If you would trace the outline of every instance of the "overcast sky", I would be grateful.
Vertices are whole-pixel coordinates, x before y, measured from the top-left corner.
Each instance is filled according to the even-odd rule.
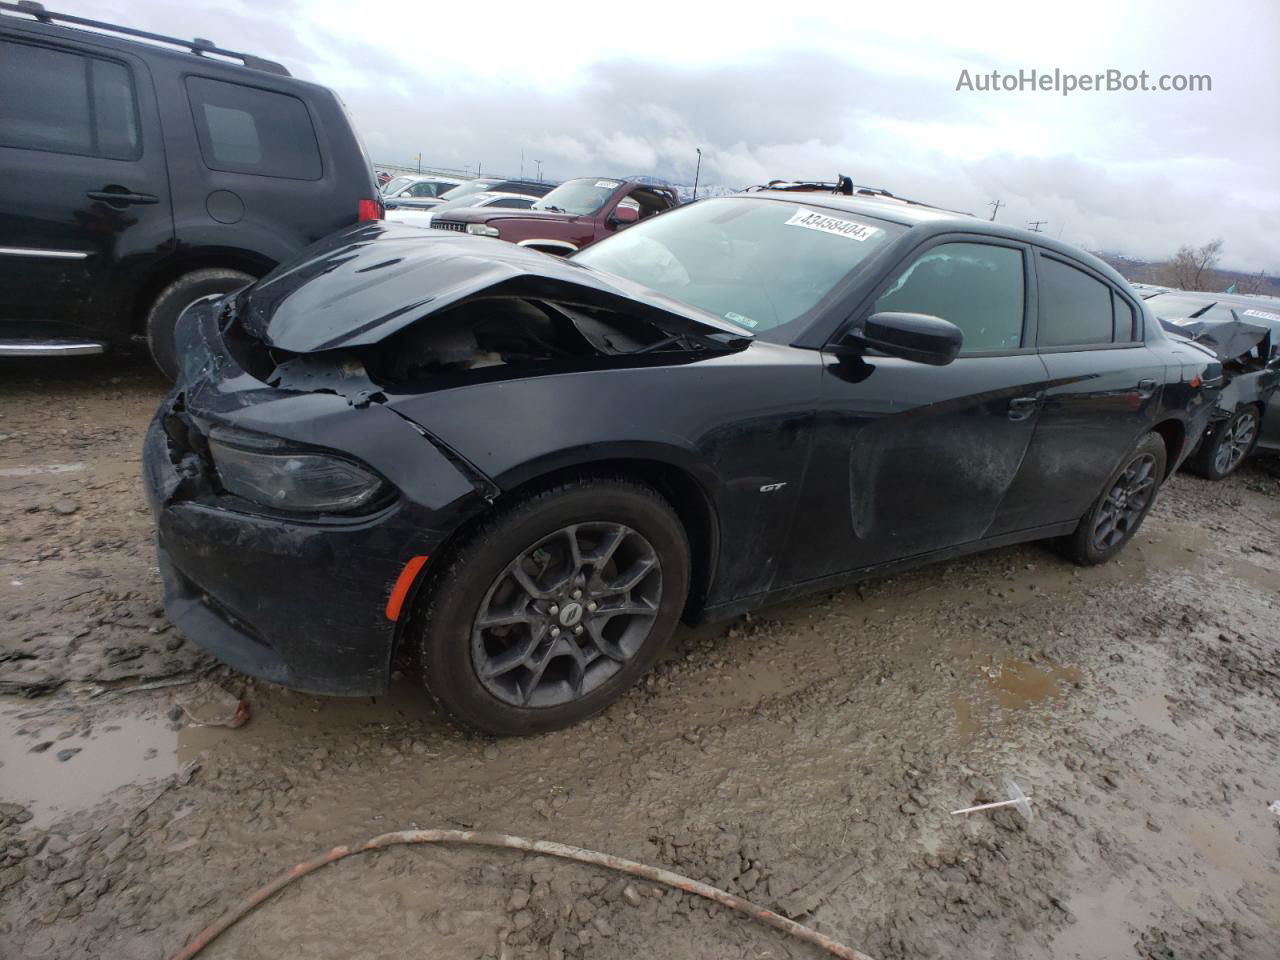
[[[703,150],[702,181],[737,186],[778,178],[833,178],[838,173],[915,198],[989,217],[991,200],[1001,199],[1000,220],[1018,225],[1045,219],[1047,232],[1086,247],[1160,259],[1182,244],[1224,238],[1224,266],[1280,274],[1280,2],[1270,0],[1141,0],[1137,2],[1009,3],[752,4],[642,3],[357,4],[335,0],[102,0],[59,0],[55,8],[182,36],[198,36],[284,62],[294,74],[333,87],[344,98],[375,161],[409,163],[421,151],[424,163],[515,174],[542,159],[545,178],[646,173],[691,183],[698,146]],[[1042,71],[1210,74],[1212,92],[957,92],[960,74],[1035,68]]]

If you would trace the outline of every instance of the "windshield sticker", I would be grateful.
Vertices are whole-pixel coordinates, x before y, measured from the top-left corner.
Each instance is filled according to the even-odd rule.
[[[851,221],[825,215],[801,207],[791,218],[786,221],[785,225],[799,226],[843,237],[861,242],[880,233],[880,229]]]
[[[596,187],[613,189],[619,186],[621,182],[608,180],[599,180],[594,183]]]
[[[734,323],[753,329],[758,325],[758,321],[742,315],[738,313],[730,311],[724,315],[724,318]]]
[[[1248,309],[1243,312],[1243,316],[1264,319],[1272,321],[1280,322],[1280,314],[1273,313],[1256,309]]]

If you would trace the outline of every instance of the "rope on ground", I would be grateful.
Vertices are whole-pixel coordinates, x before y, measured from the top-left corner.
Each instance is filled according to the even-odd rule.
[[[607,854],[550,841],[534,840],[498,833],[444,829],[426,829],[384,833],[353,847],[339,846],[297,865],[273,881],[255,891],[237,906],[192,939],[172,960],[191,960],[218,936],[280,890],[314,870],[352,855],[403,844],[457,844],[504,848],[557,857],[602,867],[689,892],[731,908],[845,960],[873,960],[869,956],[779,914],[720,889],[676,873]]]

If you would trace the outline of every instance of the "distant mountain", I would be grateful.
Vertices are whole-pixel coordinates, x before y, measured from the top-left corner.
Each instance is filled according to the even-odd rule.
[[[1150,261],[1121,253],[1105,251],[1092,251],[1095,255],[1111,266],[1129,281],[1145,283],[1158,283],[1158,274],[1165,261]],[[1220,280],[1218,292],[1224,292],[1230,285],[1235,284],[1240,288],[1239,292],[1246,292],[1247,286],[1257,281],[1257,274],[1230,270],[1221,268],[1215,268],[1215,273]],[[1261,289],[1257,291],[1260,295],[1280,296],[1280,278],[1268,275],[1263,277]]]

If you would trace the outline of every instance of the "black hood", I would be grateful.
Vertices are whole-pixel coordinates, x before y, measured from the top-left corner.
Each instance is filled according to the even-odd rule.
[[[632,282],[570,261],[497,240],[385,222],[363,224],[320,241],[237,296],[236,304],[243,329],[270,346],[299,354],[339,348],[374,344],[433,313],[478,296],[545,299],[627,312],[673,333],[750,340],[752,335],[718,318]]]

